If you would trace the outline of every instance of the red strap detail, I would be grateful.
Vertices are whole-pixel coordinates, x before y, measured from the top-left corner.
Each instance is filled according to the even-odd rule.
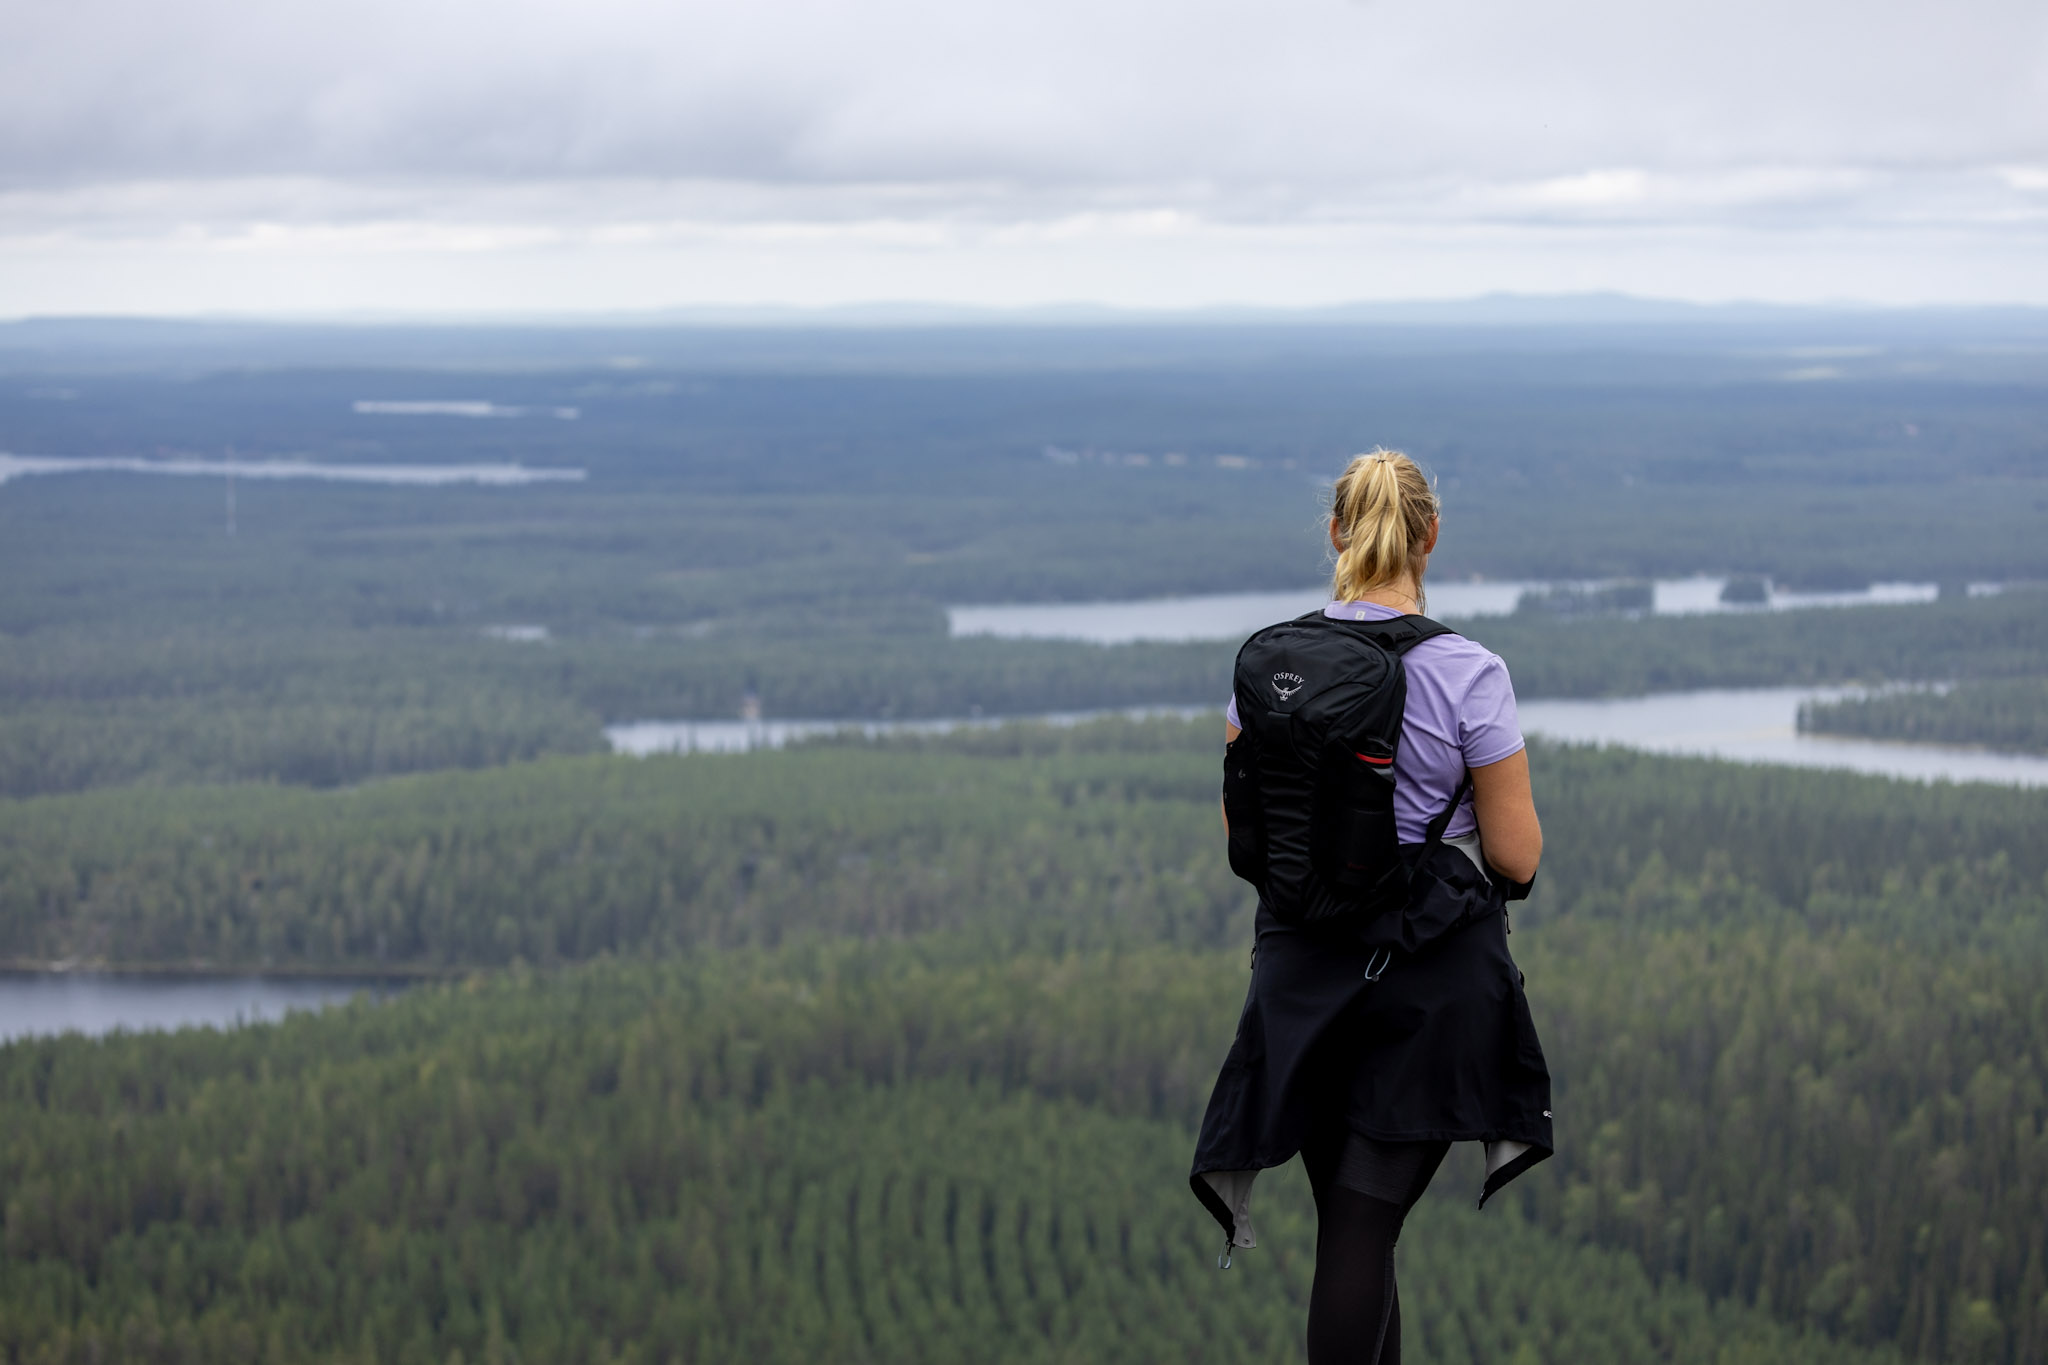
[[[1390,765],[1394,761],[1391,757],[1385,758],[1378,758],[1361,753],[1355,753],[1355,757],[1366,763],[1378,766]]]

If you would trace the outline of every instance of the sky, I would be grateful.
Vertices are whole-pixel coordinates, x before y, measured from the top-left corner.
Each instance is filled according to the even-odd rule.
[[[0,314],[477,315],[911,301],[1019,307],[1071,302],[1158,309],[1610,291],[1702,301],[2048,303],[2048,6],[2037,0],[1258,0],[862,0],[348,0],[6,0],[8,41],[0,45]]]

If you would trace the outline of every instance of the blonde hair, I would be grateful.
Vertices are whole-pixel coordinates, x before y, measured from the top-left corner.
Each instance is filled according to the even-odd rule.
[[[1421,580],[1431,521],[1439,515],[1440,502],[1420,468],[1404,453],[1377,448],[1353,458],[1333,486],[1331,508],[1339,546],[1332,583],[1332,598],[1342,601],[1355,600],[1413,574],[1421,609]]]

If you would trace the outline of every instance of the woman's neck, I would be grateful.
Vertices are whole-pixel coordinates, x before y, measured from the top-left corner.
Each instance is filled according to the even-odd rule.
[[[1368,602],[1407,614],[1418,614],[1421,610],[1421,596],[1419,583],[1412,579],[1405,579],[1365,593],[1355,600]]]

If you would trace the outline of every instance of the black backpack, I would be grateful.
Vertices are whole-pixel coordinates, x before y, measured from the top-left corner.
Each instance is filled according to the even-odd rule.
[[[1409,865],[1400,852],[1393,812],[1394,772],[1407,696],[1402,657],[1415,644],[1453,631],[1420,615],[1377,621],[1342,621],[1315,612],[1255,632],[1237,653],[1233,688],[1242,733],[1226,750],[1223,798],[1229,825],[1229,860],[1233,873],[1256,886],[1277,918],[1292,925],[1362,923],[1407,906],[1411,888]],[[1437,844],[1470,784],[1469,772],[1445,810],[1430,823],[1427,844]]]

